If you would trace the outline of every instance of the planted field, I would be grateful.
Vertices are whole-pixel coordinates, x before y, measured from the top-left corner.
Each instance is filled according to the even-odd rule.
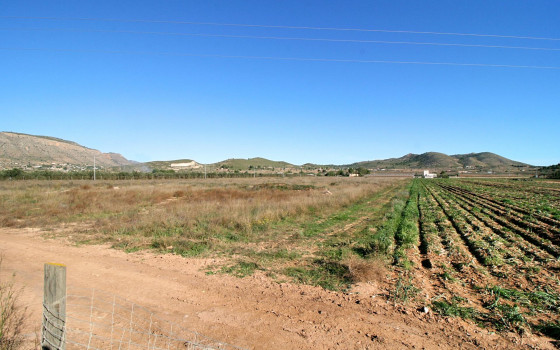
[[[466,179],[424,180],[364,178],[316,178],[257,179],[237,179],[158,181],[62,182],[7,181],[0,183],[0,226],[20,228],[28,227],[41,228],[47,236],[68,238],[74,244],[105,243],[128,252],[143,250],[192,258],[212,258],[213,264],[204,266],[206,275],[227,274],[243,277],[257,273],[277,282],[293,282],[317,286],[330,290],[349,292],[358,284],[375,286],[375,292],[399,307],[422,310],[426,307],[441,315],[461,317],[492,331],[532,332],[560,339],[558,319],[560,304],[560,221],[557,214],[560,204],[560,183],[533,181]]]
[[[557,188],[549,184],[545,188],[541,182],[523,183],[519,188],[516,181],[464,180],[416,180],[408,201],[417,201],[419,234],[418,249],[409,249],[408,256],[424,268],[404,269],[400,275],[408,275],[410,283],[422,281],[427,285],[417,292],[426,296],[423,301],[430,304],[440,314],[468,318],[482,325],[502,330],[511,330],[521,333],[529,330],[538,331],[558,338],[558,320],[560,304],[560,283],[558,276],[560,269],[560,223],[555,216],[554,208],[558,208],[559,200]]]

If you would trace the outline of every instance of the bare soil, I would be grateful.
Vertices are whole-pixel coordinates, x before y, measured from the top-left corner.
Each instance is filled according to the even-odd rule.
[[[43,263],[55,262],[67,265],[68,288],[94,288],[115,294],[152,310],[161,317],[208,336],[241,347],[251,349],[486,349],[555,349],[548,338],[530,334],[522,336],[511,333],[496,333],[457,318],[444,318],[429,312],[425,313],[411,306],[394,305],[386,299],[390,286],[386,273],[372,273],[378,280],[357,284],[347,293],[326,291],[320,288],[277,281],[258,273],[250,277],[238,278],[227,275],[206,275],[204,268],[220,261],[211,259],[188,259],[169,254],[163,255],[146,252],[127,253],[101,245],[76,246],[61,239],[46,239],[44,233],[33,229],[0,228],[0,252],[3,256],[2,275],[3,281],[15,272],[16,285],[24,287],[21,301],[29,310],[28,337],[33,338],[41,323],[41,306],[43,290]]]

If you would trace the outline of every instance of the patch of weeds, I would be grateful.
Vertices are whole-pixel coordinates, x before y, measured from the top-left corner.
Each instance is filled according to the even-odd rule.
[[[247,231],[243,230],[239,231],[234,231],[229,229],[225,229],[217,233],[212,236],[222,241],[230,243],[231,242],[249,242],[250,240],[250,236],[251,236]],[[201,230],[202,234],[205,234],[202,232]]]
[[[228,266],[223,266],[220,271],[220,272],[233,275],[233,276],[241,278],[252,275],[258,269],[260,269],[259,265],[253,262],[243,261],[238,261],[236,264]]]
[[[336,222],[344,221],[348,221],[353,218],[351,217],[349,212],[342,212],[344,213],[340,213],[333,215],[330,219],[331,221]]]
[[[348,206],[343,210],[333,214],[323,221],[319,222],[311,222],[304,225],[303,230],[303,235],[306,237],[312,237],[323,233],[332,227],[340,225],[346,222],[351,222],[357,219],[364,210],[371,210],[369,202],[373,198],[368,197],[360,200]]]
[[[447,265],[443,264],[439,267],[441,267],[443,271],[443,273],[440,273],[438,276],[445,281],[448,281],[455,282],[458,280],[453,276],[452,272],[453,273],[452,271]]]
[[[130,253],[140,251],[142,248],[142,244],[137,240],[139,239],[135,239],[131,240],[123,240],[112,245],[112,248],[119,249],[120,249],[126,252],[126,253]]]
[[[283,270],[283,274],[293,278],[296,282],[318,286],[322,287],[329,290],[339,290],[348,287],[352,281],[351,275],[348,266],[340,263],[319,259],[314,261],[312,267],[288,267]]]
[[[556,321],[557,322],[548,322],[540,324],[534,327],[537,331],[545,335],[557,340],[560,340],[560,322]]]
[[[478,312],[471,307],[464,307],[459,305],[459,301],[464,301],[464,299],[462,298],[453,297],[450,302],[446,299],[435,301],[432,302],[432,309],[439,314],[443,316],[448,316],[459,317],[464,319],[477,320],[480,316]]]
[[[405,303],[410,299],[415,297],[418,293],[421,290],[414,286],[412,282],[412,276],[408,276],[408,279],[400,275],[395,286],[395,289],[391,296],[391,299]]]
[[[456,277],[455,279],[449,272],[446,271],[440,274],[439,273],[440,278],[441,278],[445,281],[449,281],[454,282],[456,281]]]
[[[469,266],[469,264],[465,262],[452,262],[452,264],[455,270],[459,271],[459,272],[463,271],[464,268],[468,266]]]
[[[363,257],[366,257],[375,253],[383,255],[389,254],[393,247],[394,246],[395,234],[400,223],[401,215],[405,205],[405,203],[403,199],[399,197],[394,197],[383,220],[383,222],[377,229],[375,233],[367,235],[364,239],[361,245],[355,248],[356,253]]]
[[[296,251],[291,251],[287,249],[274,249],[272,250],[267,250],[256,253],[255,256],[263,260],[269,261],[278,260],[287,260],[289,261],[297,259],[301,257],[301,253]]]
[[[409,261],[405,250],[401,248],[395,250],[393,254],[393,264],[396,265],[403,267],[406,270],[410,270],[411,266],[412,268],[412,263]]]
[[[220,236],[224,241],[231,242],[239,242],[241,239],[240,235],[236,234],[232,232],[229,232],[224,235]]]
[[[25,339],[24,333],[26,322],[29,317],[26,307],[21,307],[20,298],[22,294],[22,290],[15,289],[13,280],[14,274],[12,280],[6,281],[0,279],[0,349],[11,350],[21,349]],[[3,258],[0,254],[0,269],[1,271]]]
[[[502,266],[504,263],[501,257],[497,255],[491,255],[489,256],[485,256],[483,259],[483,264],[486,266]]]
[[[127,253],[131,253],[139,251],[142,249],[140,246],[133,246],[129,248],[125,248],[124,251]]]
[[[147,230],[143,232],[145,236],[160,237],[170,237],[179,236],[183,234],[184,230],[184,228],[179,226],[174,226],[170,227],[155,227],[151,230]]]
[[[200,241],[178,240],[169,241],[169,242],[159,238],[155,238],[152,242],[151,247],[160,251],[167,251],[185,257],[193,257],[201,255],[207,252],[210,248],[209,242]]]
[[[519,333],[523,332],[524,329],[527,323],[518,305],[511,305],[503,303],[495,303],[495,306],[491,308],[495,312],[499,322],[495,325],[497,329],[502,330],[514,330]]]
[[[494,304],[497,304],[498,300],[501,298],[513,301],[527,308],[533,312],[558,312],[560,309],[560,294],[544,289],[545,290],[539,289],[531,292],[505,288],[497,286],[487,286],[484,291],[494,297]]]

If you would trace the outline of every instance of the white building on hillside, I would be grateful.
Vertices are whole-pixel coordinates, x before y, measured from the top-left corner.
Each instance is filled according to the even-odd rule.
[[[430,173],[429,170],[424,170],[423,174],[423,178],[433,178],[437,177],[437,174],[433,173]]]

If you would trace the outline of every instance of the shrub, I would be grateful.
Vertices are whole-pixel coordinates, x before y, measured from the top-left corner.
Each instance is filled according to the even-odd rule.
[[[22,332],[26,314],[26,310],[19,305],[18,300],[21,291],[14,288],[13,281],[3,282],[5,281],[0,280],[0,349],[5,350],[12,350],[20,348],[22,346],[24,338]],[[0,269],[1,267],[2,259],[0,256]]]

